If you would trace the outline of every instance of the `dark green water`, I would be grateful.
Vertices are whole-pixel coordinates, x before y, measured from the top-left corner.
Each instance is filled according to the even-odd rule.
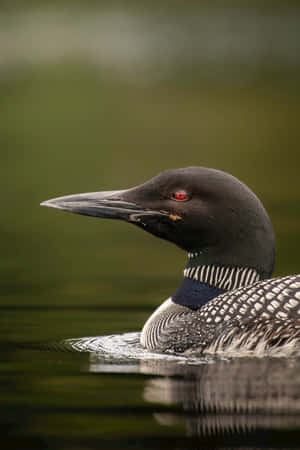
[[[182,276],[186,257],[180,250],[129,225],[70,215],[39,207],[42,200],[73,193],[126,188],[142,182],[166,168],[202,165],[228,171],[248,184],[264,202],[273,222],[277,238],[277,260],[275,275],[299,273],[300,219],[299,143],[300,91],[300,9],[297,1],[256,3],[250,7],[247,2],[231,2],[226,9],[221,1],[190,6],[174,0],[163,5],[159,2],[144,3],[68,2],[3,2],[0,20],[0,142],[1,242],[0,279],[1,416],[2,447],[17,449],[143,449],[221,449],[300,448],[300,416],[299,361],[275,359],[190,362],[139,357],[105,358],[89,353],[69,352],[64,348],[47,344],[70,338],[138,332],[152,311],[175,290]]]

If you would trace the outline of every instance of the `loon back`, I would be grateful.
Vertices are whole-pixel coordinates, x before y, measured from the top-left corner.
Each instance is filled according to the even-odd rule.
[[[149,319],[144,326],[141,336],[142,345],[150,350],[173,353],[198,354],[221,354],[229,356],[266,355],[275,356],[299,354],[300,346],[300,275],[294,275],[256,282],[250,286],[229,291],[216,297],[201,307],[195,310],[191,310],[169,299],[163,303]]]
[[[231,353],[235,351],[239,353],[265,354],[276,353],[293,354],[300,350],[300,305],[300,275],[271,279],[275,260],[275,240],[271,222],[261,202],[247,186],[232,176],[222,171],[201,167],[168,170],[139,186],[130,189],[79,194],[56,198],[42,203],[43,205],[79,214],[127,221],[154,235],[174,243],[188,253],[188,262],[184,272],[184,280],[175,294],[158,308],[145,324],[141,334],[141,344],[149,350],[162,352]]]

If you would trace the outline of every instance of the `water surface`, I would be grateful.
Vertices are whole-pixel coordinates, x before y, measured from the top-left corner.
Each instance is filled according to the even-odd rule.
[[[180,356],[153,354],[142,349],[139,345],[139,333],[132,332],[119,335],[102,336],[43,343],[2,343],[1,388],[2,408],[5,413],[3,425],[9,432],[6,438],[9,448],[56,448],[76,449],[115,448],[255,448],[299,448],[300,436],[300,360],[287,358],[187,358]],[[29,325],[25,311],[13,314],[20,327]],[[124,314],[117,311],[106,312],[106,319],[113,322],[115,314]],[[74,320],[80,320],[81,311],[75,314],[70,311]],[[89,313],[89,320],[95,320],[95,311]],[[45,315],[39,312],[40,320],[44,323]],[[35,326],[34,315],[30,325]]]

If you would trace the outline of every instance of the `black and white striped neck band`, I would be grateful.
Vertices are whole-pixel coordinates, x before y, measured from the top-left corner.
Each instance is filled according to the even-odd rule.
[[[224,290],[230,290],[244,286],[250,285],[260,280],[260,274],[254,269],[241,267],[230,267],[214,265],[201,265],[203,266],[189,267],[184,270],[184,277],[214,286]]]

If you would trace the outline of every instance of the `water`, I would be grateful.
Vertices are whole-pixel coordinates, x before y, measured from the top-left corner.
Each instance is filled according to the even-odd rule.
[[[217,1],[190,6],[189,2],[117,2],[67,2],[66,8],[54,1],[4,2],[0,20],[0,181],[1,203],[0,313],[1,446],[6,449],[109,449],[300,449],[300,360],[288,358],[253,359],[188,358],[147,353],[138,344],[138,333],[153,310],[176,290],[187,258],[179,249],[126,224],[64,214],[38,206],[43,200],[73,193],[126,188],[139,184],[167,168],[201,165],[228,171],[248,184],[264,202],[274,225],[277,239],[276,275],[299,273],[300,224],[299,131],[300,104],[299,9],[297,2],[267,4],[230,1],[230,8]]]
[[[139,332],[101,337],[72,339],[54,343],[16,345],[11,343],[2,346],[1,401],[4,414],[5,448],[57,449],[136,448],[219,448],[257,449],[264,448],[299,448],[300,436],[300,360],[287,358],[236,358],[232,359],[202,358],[187,358],[180,356],[152,354],[139,347]]]

